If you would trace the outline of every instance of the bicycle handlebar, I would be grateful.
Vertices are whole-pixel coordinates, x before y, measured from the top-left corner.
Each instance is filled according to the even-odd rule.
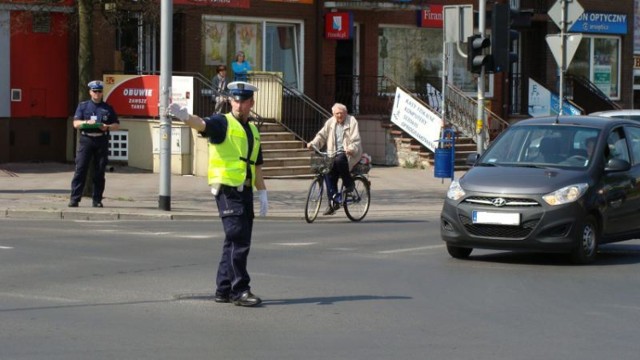
[[[344,153],[344,151],[338,151],[331,153],[327,151],[323,151],[319,150],[315,144],[311,144],[311,146],[314,152],[325,157],[334,157],[338,154],[340,153]]]

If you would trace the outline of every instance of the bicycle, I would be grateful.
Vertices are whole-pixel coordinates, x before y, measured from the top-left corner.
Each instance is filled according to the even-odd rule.
[[[340,185],[340,191],[334,196],[333,205],[337,208],[343,207],[348,218],[352,221],[356,222],[362,220],[366,215],[369,209],[370,203],[370,182],[368,178],[368,173],[370,169],[370,164],[358,163],[350,173],[354,181],[354,188],[352,192],[347,192],[343,184]],[[326,175],[330,172],[335,155],[320,151],[313,146],[314,152],[311,158],[311,167],[315,174],[308,191],[305,209],[305,219],[308,223],[312,223],[317,217],[320,210],[326,186]]]

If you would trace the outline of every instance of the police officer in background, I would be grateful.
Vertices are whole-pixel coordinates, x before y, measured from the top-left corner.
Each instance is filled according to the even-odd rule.
[[[88,84],[89,92],[91,99],[80,103],[77,108],[74,116],[73,125],[75,129],[80,129],[80,135],[75,162],[75,173],[72,180],[69,207],[77,207],[81,199],[91,159],[94,165],[93,190],[93,207],[103,207],[102,201],[105,184],[105,171],[108,159],[109,130],[119,130],[119,121],[117,115],[111,106],[103,101],[103,81],[95,80]]]
[[[253,189],[255,187],[260,200],[260,215],[265,217],[268,205],[266,187],[263,179],[261,167],[263,163],[259,131],[255,125],[249,122],[251,109],[254,105],[253,93],[259,89],[248,82],[238,81],[228,84],[232,110],[226,114],[216,114],[204,119],[188,113],[187,108],[175,103],[170,104],[167,110],[167,114],[182,121],[209,139],[209,150],[208,182],[214,195],[223,225],[225,236],[221,259],[218,268],[214,301],[220,303],[232,303],[238,306],[258,306],[262,301],[250,291],[250,277],[247,271],[247,260],[250,249],[254,216]]]

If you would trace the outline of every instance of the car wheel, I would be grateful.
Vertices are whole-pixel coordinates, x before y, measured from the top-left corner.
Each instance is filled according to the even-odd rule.
[[[587,264],[593,262],[596,258],[598,242],[598,231],[596,222],[593,216],[588,216],[577,230],[576,237],[576,246],[572,253],[572,259],[575,264]]]
[[[468,258],[471,253],[473,249],[474,248],[469,248],[456,246],[448,244],[447,245],[447,250],[450,255],[454,258],[460,259],[464,259]]]

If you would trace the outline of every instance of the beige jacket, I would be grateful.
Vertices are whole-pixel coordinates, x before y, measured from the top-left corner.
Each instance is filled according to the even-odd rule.
[[[347,154],[350,170],[354,167],[360,159],[363,152],[357,119],[352,116],[348,115],[344,122],[343,146],[345,151],[349,151],[351,155]],[[335,153],[337,149],[335,141],[335,131],[337,122],[335,117],[330,117],[325,123],[322,129],[317,133],[315,137],[310,143],[320,149],[327,145],[327,153]]]

